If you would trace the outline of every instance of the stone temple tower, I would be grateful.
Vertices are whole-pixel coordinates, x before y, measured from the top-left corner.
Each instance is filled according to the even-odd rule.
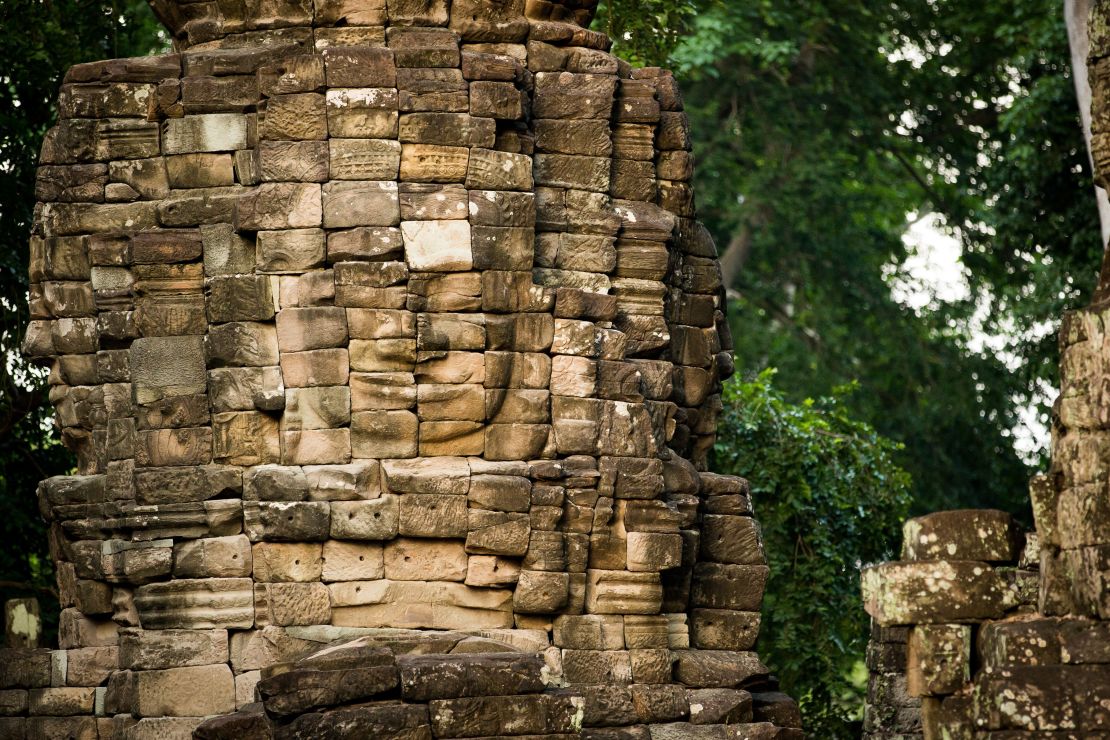
[[[50,531],[62,602],[60,650],[8,651],[0,659],[0,736],[34,738],[383,738],[528,737],[532,738],[800,738],[797,711],[752,650],[767,571],[745,481],[706,472],[724,380],[733,369],[713,240],[695,219],[689,134],[674,78],[662,69],[633,69],[608,53],[609,38],[588,29],[595,0],[152,0],[175,42],[173,54],[78,65],[65,76],[57,122],[44,143],[31,264],[32,315],[24,350],[51,367],[51,395],[64,441],[77,457],[77,474],[46,479],[38,493]]]

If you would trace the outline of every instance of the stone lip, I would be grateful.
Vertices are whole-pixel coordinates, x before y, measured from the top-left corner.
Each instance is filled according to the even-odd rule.
[[[557,37],[590,28],[599,0],[427,0],[420,2],[404,0],[333,0],[326,2],[307,0],[254,0],[248,3],[198,2],[191,0],[148,0],[155,14],[171,33],[179,49],[196,44],[204,44],[240,34],[252,35],[246,45],[255,45],[260,32],[270,41],[295,40],[303,30],[311,37],[313,29],[345,29],[339,33],[366,43],[381,45],[386,26],[451,28],[464,39],[483,42],[524,42],[529,35],[529,25],[545,25],[544,34]],[[569,31],[558,32],[559,25],[569,26]],[[601,40],[603,34],[588,34]]]

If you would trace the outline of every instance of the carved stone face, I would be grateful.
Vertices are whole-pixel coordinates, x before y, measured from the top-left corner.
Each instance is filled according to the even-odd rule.
[[[95,604],[69,598],[62,629],[84,625],[239,630],[245,643],[261,628],[313,625],[470,629],[555,629],[556,645],[574,625],[621,622],[681,646],[690,626],[699,647],[750,648],[766,569],[742,481],[703,473],[720,405],[720,379],[732,371],[715,248],[694,214],[686,117],[672,76],[658,69],[633,70],[606,52],[609,40],[572,22],[589,23],[593,2],[372,1],[231,3],[159,3],[180,53],[76,66],[62,89],[59,121],[43,146],[40,216],[32,243],[33,314],[25,349],[53,364],[51,395],[65,442],[78,454],[79,475],[48,479],[41,490],[54,526],[63,589],[102,594]]]

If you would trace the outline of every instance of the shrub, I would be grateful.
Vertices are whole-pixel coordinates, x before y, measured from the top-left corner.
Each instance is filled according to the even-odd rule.
[[[909,503],[909,475],[893,462],[900,446],[848,416],[840,400],[855,388],[838,389],[832,397],[793,403],[772,387],[773,369],[749,380],[735,378],[726,383],[723,396],[725,406],[714,453],[716,471],[743,476],[751,482],[754,509],[761,524],[771,573],[763,606],[763,619],[758,651],[780,679],[784,690],[799,700],[810,736],[828,738],[859,737],[863,687],[860,676],[869,626],[859,598],[858,571],[861,564],[891,558]]]

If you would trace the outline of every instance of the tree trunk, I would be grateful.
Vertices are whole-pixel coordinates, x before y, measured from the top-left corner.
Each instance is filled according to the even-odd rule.
[[[1088,26],[1088,16],[1090,8],[1090,0],[1064,0],[1064,9],[1070,47],[1073,76],[1088,154],[1092,172],[1094,168],[1091,152],[1091,104],[1092,96],[1088,79],[1087,58],[1089,49]],[[1110,201],[1105,190],[1096,186],[1096,200],[1100,218],[1102,242],[1104,247],[1110,239]]]

